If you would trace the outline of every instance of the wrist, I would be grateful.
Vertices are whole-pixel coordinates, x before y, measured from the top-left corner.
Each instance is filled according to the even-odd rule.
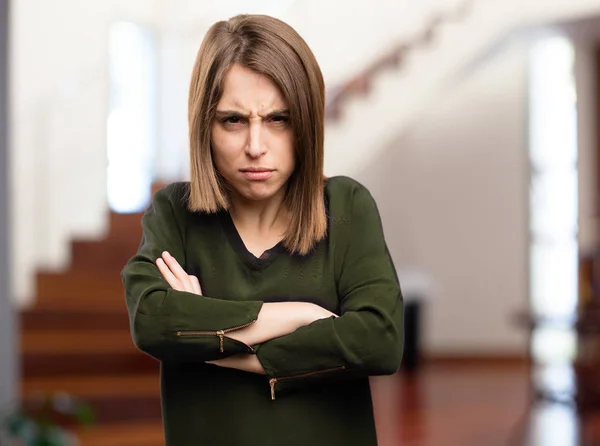
[[[322,308],[315,304],[311,303],[304,303],[299,303],[303,306],[300,312],[299,310],[299,327],[308,325],[321,318],[322,318]]]

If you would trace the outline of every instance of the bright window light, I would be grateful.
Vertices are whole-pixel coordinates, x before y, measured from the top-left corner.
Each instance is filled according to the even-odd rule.
[[[107,182],[108,202],[111,209],[122,213],[139,212],[148,205],[153,177],[153,162],[157,138],[156,131],[156,123],[157,107],[156,103],[157,53],[156,44],[151,32],[135,23],[119,22],[111,26],[109,32],[109,112],[107,120],[107,149],[108,163]]]
[[[532,47],[530,71],[530,129],[529,154],[531,166],[530,199],[530,291],[532,311],[536,315],[568,320],[576,311],[578,291],[578,254],[577,227],[578,215],[577,124],[576,93],[573,69],[574,61],[574,48],[569,40],[560,35],[540,40]],[[576,354],[576,338],[568,329],[551,333],[545,330],[534,334],[532,354],[540,361],[555,362],[559,359],[567,362]]]

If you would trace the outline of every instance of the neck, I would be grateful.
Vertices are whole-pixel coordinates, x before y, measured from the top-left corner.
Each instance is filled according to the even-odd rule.
[[[269,199],[258,202],[246,200],[242,197],[236,194],[232,194],[230,198],[231,202],[230,213],[232,218],[238,227],[245,230],[249,230],[257,234],[266,234],[282,228],[284,233],[288,220],[288,213],[283,207],[284,193],[279,193]]]

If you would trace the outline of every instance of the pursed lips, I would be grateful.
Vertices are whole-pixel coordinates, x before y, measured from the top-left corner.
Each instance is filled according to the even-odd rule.
[[[271,169],[262,167],[246,167],[248,168],[239,169],[243,172],[271,172],[275,169]]]
[[[275,169],[270,169],[262,167],[251,167],[245,168],[240,170],[246,179],[252,181],[263,181],[268,180],[272,175]]]

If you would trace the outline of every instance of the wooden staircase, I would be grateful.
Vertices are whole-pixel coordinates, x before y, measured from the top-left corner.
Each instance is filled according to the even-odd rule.
[[[158,369],[158,362],[137,350],[132,342],[120,273],[127,260],[137,251],[141,237],[140,214],[114,214],[110,214],[110,229],[107,237],[100,241],[77,240],[72,242],[72,263],[68,270],[60,273],[40,272],[37,276],[37,296],[35,306],[21,313],[22,398],[26,399],[40,393],[64,392],[83,399],[93,406],[97,421],[95,427],[77,430],[81,446],[109,445],[114,446],[164,446],[161,416]]]
[[[399,43],[383,54],[371,61],[359,72],[355,74],[344,82],[330,89],[327,94],[325,114],[326,119],[330,121],[340,120],[342,117],[344,105],[353,98],[367,95],[378,76],[387,71],[399,69],[411,54],[420,48],[431,44],[443,24],[464,19],[473,7],[474,0],[462,0],[456,9],[437,14],[431,17],[428,23],[420,33],[416,34],[413,38]]]

